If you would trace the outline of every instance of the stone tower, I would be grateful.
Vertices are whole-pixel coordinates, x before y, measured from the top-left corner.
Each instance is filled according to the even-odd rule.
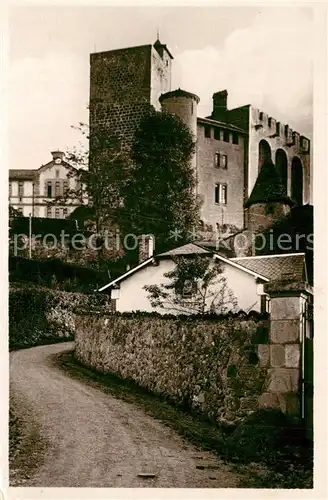
[[[267,159],[263,164],[251,194],[249,198],[245,204],[246,212],[247,230],[254,234],[259,233],[260,231],[272,226],[273,223],[279,218],[287,215],[290,211],[291,206],[295,203],[287,196],[286,189],[278,172],[275,166],[271,160]]]
[[[199,102],[199,97],[196,95],[185,91],[179,88],[161,95],[159,99],[162,107],[162,110],[179,117],[189,129],[195,141],[197,140],[197,106]],[[196,171],[196,153],[192,157],[191,163]]]
[[[95,136],[97,130],[102,129],[106,134],[120,138],[122,146],[130,146],[136,129],[141,119],[149,110],[152,105],[155,109],[160,110],[159,98],[161,94],[169,91],[171,87],[171,62],[173,58],[166,45],[157,40],[154,45],[146,45],[90,54],[90,90],[89,113],[90,137],[90,161],[92,165],[92,140]]]

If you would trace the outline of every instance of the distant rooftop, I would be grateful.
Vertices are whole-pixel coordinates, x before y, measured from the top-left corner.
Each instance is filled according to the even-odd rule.
[[[238,258],[233,258],[230,260],[254,272],[262,275],[273,281],[273,280],[290,281],[307,281],[307,273],[304,253],[297,254],[286,254],[266,256],[262,256]]]

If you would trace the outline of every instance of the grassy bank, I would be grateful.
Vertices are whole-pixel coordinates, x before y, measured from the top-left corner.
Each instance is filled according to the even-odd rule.
[[[103,374],[83,365],[76,360],[73,353],[66,353],[57,357],[56,361],[73,376],[95,386],[116,397],[141,408],[152,417],[159,420],[200,449],[213,452],[244,476],[239,487],[248,488],[313,488],[312,455],[311,446],[304,440],[302,429],[279,412],[272,410],[264,410],[252,416],[243,424],[238,426],[218,425],[207,420],[195,412],[191,413],[184,408],[174,405],[164,397],[156,396],[152,393],[140,387],[134,382],[130,380],[124,380],[113,374]]]

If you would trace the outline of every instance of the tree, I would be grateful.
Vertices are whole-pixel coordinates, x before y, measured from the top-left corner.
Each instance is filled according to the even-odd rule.
[[[149,292],[148,298],[153,308],[159,308],[186,313],[196,313],[200,314],[209,313],[213,313],[222,314],[237,308],[237,300],[227,285],[227,281],[223,273],[222,265],[218,262],[209,257],[196,256],[191,258],[181,257],[174,257],[175,267],[172,271],[165,273],[164,277],[170,279],[167,283],[156,285],[147,285],[143,288]]]
[[[196,200],[195,189],[195,174],[191,165],[191,159],[195,149],[195,142],[189,130],[179,118],[168,113],[153,111],[142,120],[139,128],[136,133],[131,152],[132,163],[128,179],[123,189],[124,197],[124,207],[121,211],[121,222],[125,228],[137,235],[146,234],[154,234],[157,250],[166,249],[169,243],[177,243],[172,238],[172,232],[177,231],[179,235],[180,243],[187,239],[189,231],[193,231],[197,224],[199,218],[198,214],[199,208]]]
[[[98,268],[103,267],[108,259],[119,258],[122,254],[121,249],[117,249],[115,241],[115,235],[118,228],[119,210],[122,204],[122,190],[128,174],[130,160],[126,150],[122,149],[117,138],[109,136],[105,128],[98,127],[96,133],[90,138],[89,151],[82,147],[76,148],[66,153],[66,161],[71,167],[68,176],[76,179],[77,188],[67,190],[63,195],[56,198],[52,204],[68,204],[78,200],[81,204],[86,199],[89,205],[78,207],[70,217],[82,218],[88,232],[97,234],[97,238],[92,240],[96,250],[87,251],[87,255],[83,254],[83,258],[92,260],[92,254],[97,256]],[[81,131],[82,135],[89,139],[88,127],[81,122],[78,127],[73,127]],[[113,234],[111,238],[108,238],[108,234]],[[112,243],[107,245],[111,239]]]

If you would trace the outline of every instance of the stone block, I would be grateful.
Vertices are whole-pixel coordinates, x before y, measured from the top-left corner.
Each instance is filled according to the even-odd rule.
[[[265,344],[259,344],[258,347],[258,351],[259,363],[261,367],[265,367],[268,366],[270,358],[270,346]]]
[[[270,345],[270,365],[273,367],[281,367],[285,366],[285,348],[283,345],[277,344],[275,345]]]
[[[290,344],[285,346],[285,366],[289,368],[298,368],[300,363],[300,344]]]
[[[297,392],[299,387],[299,370],[295,368],[272,368],[268,370],[268,376],[266,385],[267,387],[267,392],[281,393],[292,392]]]
[[[284,320],[274,320],[271,322],[270,335],[270,341],[273,343],[285,344],[288,343],[296,343],[299,339],[299,329],[300,325],[299,320],[292,320],[288,321]]]
[[[280,402],[278,396],[278,394],[266,392],[266,393],[261,394],[258,401],[259,407],[260,409],[265,408],[276,408],[280,409]]]
[[[275,320],[276,319],[299,319],[301,311],[300,297],[293,296],[291,297],[271,297],[271,318]]]

